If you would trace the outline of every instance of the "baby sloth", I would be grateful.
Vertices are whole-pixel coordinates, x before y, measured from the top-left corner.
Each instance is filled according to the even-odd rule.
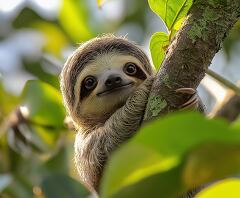
[[[75,141],[75,159],[77,168],[81,179],[90,189],[98,191],[100,181],[104,166],[110,154],[122,143],[133,136],[133,135],[139,128],[142,122],[148,98],[152,83],[152,77],[155,72],[144,52],[136,45],[123,38],[108,35],[106,36],[95,38],[81,45],[68,59],[63,69],[60,77],[61,89],[65,106],[69,115],[73,120],[75,127],[78,132]],[[186,103],[188,106],[196,103],[196,99],[192,99]],[[191,91],[190,89],[180,89],[181,93]]]

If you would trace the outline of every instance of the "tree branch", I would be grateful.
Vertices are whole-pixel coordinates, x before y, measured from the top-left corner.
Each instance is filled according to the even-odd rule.
[[[188,100],[188,95],[176,93],[176,89],[185,87],[188,88],[188,87],[196,89],[203,77],[215,54],[220,48],[221,43],[237,20],[240,14],[240,0],[195,0],[182,26],[173,39],[169,47],[164,61],[160,69],[157,74],[157,76],[152,88],[145,114],[145,119],[148,120],[157,116],[166,114],[177,109]]]

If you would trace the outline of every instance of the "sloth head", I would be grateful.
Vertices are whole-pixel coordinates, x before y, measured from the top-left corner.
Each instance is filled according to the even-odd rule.
[[[104,123],[109,118],[112,113],[125,104],[126,101],[130,94],[148,77],[153,74],[154,70],[144,52],[139,47],[125,39],[109,35],[108,36],[98,37],[91,40],[83,44],[70,56],[65,64],[60,77],[61,89],[65,106],[69,114],[77,127],[89,127],[88,124],[92,125],[95,123]]]

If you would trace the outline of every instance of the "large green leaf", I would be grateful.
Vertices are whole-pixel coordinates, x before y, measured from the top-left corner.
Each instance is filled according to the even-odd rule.
[[[169,38],[167,34],[163,32],[157,32],[153,34],[150,41],[150,50],[153,62],[154,65],[156,69],[159,69],[165,56],[165,52],[169,44]]]
[[[185,179],[187,174],[189,180],[193,181],[194,174],[189,174],[194,171],[186,172],[186,168],[191,161],[191,155],[188,153],[201,145],[200,151],[205,148],[206,144],[217,143],[217,147],[213,146],[212,156],[215,156],[216,161],[212,161],[206,157],[203,164],[200,168],[207,170],[206,165],[210,162],[212,167],[217,166],[221,162],[221,167],[211,174],[211,178],[207,177],[205,181],[209,179],[222,177],[236,172],[240,172],[240,149],[238,145],[235,149],[237,154],[233,156],[231,147],[237,143],[240,145],[240,133],[230,128],[225,122],[218,120],[209,120],[195,113],[178,113],[156,121],[146,126],[132,139],[124,146],[115,153],[107,166],[103,179],[101,190],[102,197],[130,197],[134,195],[136,197],[144,197],[142,193],[147,192],[149,197],[153,197],[155,192],[160,193],[157,195],[166,195],[165,197],[175,197],[177,192],[179,193],[191,186]],[[222,148],[221,146],[227,150],[223,153],[230,156],[226,162],[222,155],[223,149],[219,149],[219,153],[216,148]],[[192,165],[192,170],[198,171]],[[169,188],[169,182],[173,182]],[[232,144],[229,149],[228,144]],[[164,181],[168,182],[163,185]]]
[[[165,23],[169,31],[173,31],[173,29],[178,29],[181,23],[181,22],[187,13],[192,4],[192,0],[148,0],[150,7],[158,16],[162,18],[162,19]]]
[[[83,187],[80,183],[73,179],[68,176],[59,174],[54,174],[50,176],[43,180],[42,186],[44,194],[46,197],[47,198],[83,198],[88,197],[90,193]]]
[[[51,86],[43,82],[35,80],[31,80],[26,83],[22,95],[22,104],[27,107],[27,108],[29,112],[29,119],[34,123],[36,123],[40,125],[51,126],[58,128],[59,126],[59,128],[63,127],[63,122],[65,115],[64,108],[62,103],[61,96],[60,92]]]

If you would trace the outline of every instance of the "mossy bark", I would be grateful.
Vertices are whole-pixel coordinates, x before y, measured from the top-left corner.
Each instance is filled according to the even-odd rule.
[[[181,28],[172,40],[167,52],[165,59],[160,69],[157,74],[156,79],[153,84],[152,90],[149,99],[145,115],[145,119],[148,120],[178,109],[183,104],[188,100],[189,95],[182,94],[174,92],[176,89],[185,87],[186,88],[192,88],[196,89],[203,77],[214,56],[219,50],[222,42],[231,28],[235,23],[240,15],[240,0],[195,0]]]

